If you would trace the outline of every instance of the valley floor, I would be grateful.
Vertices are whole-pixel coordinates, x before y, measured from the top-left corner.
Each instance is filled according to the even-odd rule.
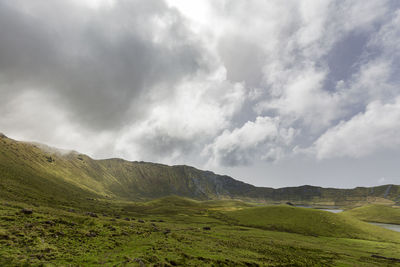
[[[246,226],[229,216],[228,209],[233,209],[234,203],[210,203],[204,204],[186,202],[173,199],[166,199],[141,205],[137,204],[104,202],[94,205],[98,209],[88,210],[63,207],[30,206],[23,203],[0,201],[0,266],[40,265],[59,266],[93,266],[97,265],[114,266],[289,266],[391,266],[400,265],[400,240],[366,240],[355,238],[330,237],[286,232],[271,228],[262,229],[256,226]]]

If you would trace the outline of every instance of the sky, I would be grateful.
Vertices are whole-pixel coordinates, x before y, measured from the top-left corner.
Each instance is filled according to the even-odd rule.
[[[185,164],[227,175],[258,186],[276,187],[308,185],[346,188],[394,183],[400,185],[400,2],[396,0],[302,0],[238,1],[216,0],[189,1],[185,0],[0,0],[0,131],[13,139],[40,142],[64,149],[76,150],[96,158],[118,157],[134,161],[148,161],[174,165]]]

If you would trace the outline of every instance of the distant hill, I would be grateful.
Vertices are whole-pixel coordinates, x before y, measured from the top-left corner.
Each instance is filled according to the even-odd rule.
[[[4,135],[0,135],[0,198],[20,201],[30,201],[52,203],[65,203],[78,202],[85,199],[149,200],[173,195],[201,200],[236,199],[256,202],[279,203],[291,202],[297,204],[332,205],[353,205],[369,203],[394,204],[400,204],[400,185],[386,185],[368,188],[362,187],[351,189],[339,189],[310,186],[291,187],[277,189],[253,186],[224,175],[218,175],[209,171],[204,171],[188,166],[169,166],[160,164],[144,162],[132,162],[120,159],[95,160],[85,155],[74,152],[63,151],[38,144],[15,141]]]

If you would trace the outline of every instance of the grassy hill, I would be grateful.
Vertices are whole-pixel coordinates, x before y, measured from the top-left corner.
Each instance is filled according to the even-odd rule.
[[[400,203],[400,186],[390,185],[369,188],[339,189],[304,186],[275,189],[262,187],[256,187],[236,180],[230,177],[218,175],[208,171],[203,171],[187,166],[169,166],[155,163],[137,162],[131,162],[120,159],[95,160],[76,152],[66,152],[40,145],[16,141],[1,135],[0,140],[0,196],[18,201],[33,201],[38,203],[43,202],[50,204],[76,205],[86,198],[97,199],[112,199],[141,201],[174,195],[200,200],[237,199],[246,201],[270,203],[284,203],[288,201],[299,204],[330,205],[344,205],[348,206],[366,203],[382,203],[391,204]],[[49,192],[44,195],[40,192]]]
[[[346,214],[354,217],[359,219],[359,220],[371,222],[385,223],[396,224],[400,224],[400,207],[394,207],[382,205],[368,205],[351,209],[344,212]]]
[[[235,223],[245,226],[255,227],[263,229],[295,233],[306,235],[362,239],[373,240],[383,240],[396,242],[400,242],[400,233],[395,233],[386,229],[362,222],[350,216],[332,213],[320,210],[278,205],[280,206],[273,206],[250,208],[233,211],[224,213]]]

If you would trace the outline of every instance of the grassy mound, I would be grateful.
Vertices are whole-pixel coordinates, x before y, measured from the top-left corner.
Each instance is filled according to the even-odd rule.
[[[201,201],[197,201],[192,199],[176,196],[169,196],[146,202],[129,202],[124,208],[124,210],[131,212],[135,214],[152,215],[174,215],[178,214],[193,215],[204,215],[210,213],[221,211],[226,211],[237,210],[245,208],[252,207],[252,205],[245,202],[232,200],[223,200]]]
[[[400,242],[400,234],[365,223],[346,215],[330,213],[325,211],[304,208],[285,206],[269,206],[267,207],[261,207],[244,209],[225,213],[228,218],[240,225],[254,227],[263,229],[302,234],[305,235],[335,237],[352,238],[374,240],[391,240],[395,242]]]
[[[400,208],[395,208],[390,206],[380,205],[367,205],[369,206],[364,206],[352,209],[344,212],[346,214],[354,217],[358,219],[363,221],[383,223],[400,224]]]

